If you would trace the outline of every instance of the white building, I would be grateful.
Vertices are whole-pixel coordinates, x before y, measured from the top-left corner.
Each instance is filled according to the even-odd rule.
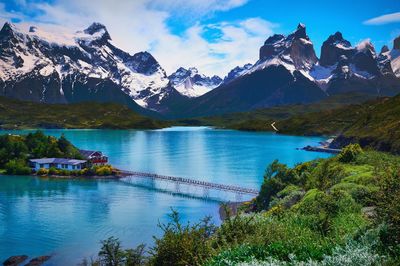
[[[73,170],[79,170],[85,168],[87,161],[85,160],[72,159],[58,158],[43,158],[39,159],[29,159],[31,168],[37,171],[41,168],[43,168],[48,169],[53,167],[58,169]]]

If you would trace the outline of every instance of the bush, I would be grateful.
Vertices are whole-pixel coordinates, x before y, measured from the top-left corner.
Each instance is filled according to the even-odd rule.
[[[60,169],[59,171],[58,169],[59,175],[64,176],[70,176],[71,174],[69,170],[64,169]]]
[[[343,149],[338,156],[338,160],[341,162],[345,163],[349,163],[355,161],[355,160],[359,154],[361,154],[363,151],[360,145],[358,144],[351,144],[347,146],[343,148]]]
[[[124,259],[124,252],[121,246],[119,239],[112,237],[108,238],[108,239],[101,241],[102,246],[101,249],[98,254],[99,256],[100,261],[103,265],[112,266],[116,266],[123,265]]]
[[[112,174],[112,167],[109,165],[103,165],[105,166],[101,166],[94,168],[95,170],[95,175],[100,176],[107,176]]]
[[[210,219],[206,218],[200,223],[192,225],[189,224],[185,225],[181,225],[179,216],[177,212],[173,210],[170,216],[171,222],[167,224],[158,224],[164,233],[163,238],[155,238],[155,246],[150,251],[152,256],[150,260],[151,265],[169,265],[180,266],[193,265],[191,266],[201,265],[214,253],[208,241],[209,237],[215,232],[215,226],[210,223]]]
[[[12,175],[27,175],[32,173],[32,171],[26,164],[23,160],[11,160],[5,164],[6,173]]]
[[[48,173],[50,175],[60,175],[60,171],[54,167],[50,167],[52,168],[49,168]]]
[[[45,168],[41,168],[37,171],[37,175],[43,176],[48,175],[49,171]]]
[[[400,203],[400,169],[387,169],[387,172],[380,177],[380,189],[378,193],[377,208],[377,212],[379,219],[378,221],[381,223],[385,223],[387,227],[386,231],[382,235],[382,239],[383,243],[390,247],[389,249],[397,250],[397,253],[400,249]],[[396,255],[400,257],[400,253]]]

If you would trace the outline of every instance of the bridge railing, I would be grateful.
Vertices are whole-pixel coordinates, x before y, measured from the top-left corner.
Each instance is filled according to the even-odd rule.
[[[170,181],[178,183],[199,186],[211,189],[215,189],[220,190],[229,191],[242,194],[257,195],[259,194],[259,191],[255,189],[239,187],[239,186],[219,184],[205,181],[197,180],[188,178],[178,177],[148,173],[133,171],[122,171],[123,175],[130,176],[147,177],[153,179],[157,179]]]

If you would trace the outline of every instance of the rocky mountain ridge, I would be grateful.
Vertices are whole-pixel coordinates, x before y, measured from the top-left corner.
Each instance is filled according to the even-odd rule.
[[[231,112],[244,111],[278,105],[315,102],[335,94],[357,92],[380,96],[391,96],[400,93],[400,36],[394,40],[393,48],[383,47],[378,54],[371,41],[365,40],[354,47],[339,31],[333,34],[322,44],[320,59],[316,56],[313,44],[306,31],[305,25],[300,23],[290,35],[276,34],[267,38],[259,50],[259,58],[256,63],[233,68],[223,80],[217,76],[208,77],[202,74],[195,68],[180,68],[169,76],[149,52],[140,52],[133,55],[123,51],[115,46],[105,26],[99,23],[94,23],[87,28],[74,34],[60,33],[56,34],[47,32],[33,26],[26,31],[19,29],[10,23],[5,23],[0,32],[0,96],[49,103],[71,103],[85,101],[115,102],[124,104],[143,113],[147,110],[153,110],[167,117],[200,116]]]

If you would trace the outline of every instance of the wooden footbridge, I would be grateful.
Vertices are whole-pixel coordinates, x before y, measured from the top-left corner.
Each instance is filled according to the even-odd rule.
[[[123,175],[125,180],[133,179],[138,178],[144,178],[152,180],[157,180],[170,182],[175,184],[175,190],[178,192],[183,192],[180,189],[180,185],[185,185],[191,187],[199,187],[203,189],[203,196],[208,197],[210,190],[233,193],[235,194],[237,199],[245,195],[248,196],[254,197],[258,195],[259,191],[255,189],[247,188],[242,187],[238,186],[221,184],[204,181],[187,178],[156,174],[152,173],[141,172],[133,171],[121,171],[122,175]]]

